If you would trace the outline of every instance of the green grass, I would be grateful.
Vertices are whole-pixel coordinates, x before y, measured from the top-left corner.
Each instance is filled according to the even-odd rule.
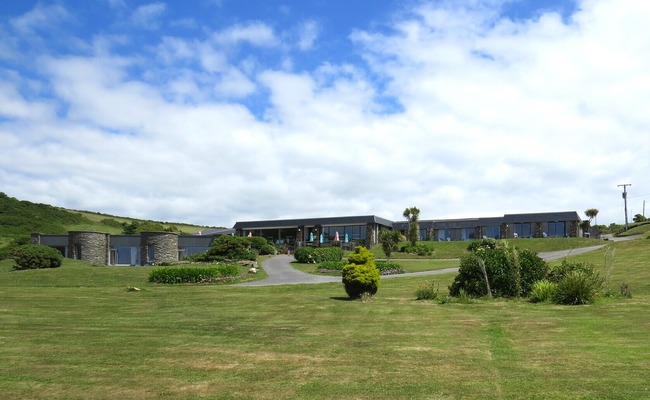
[[[637,235],[643,235],[647,237],[647,235],[650,231],[650,221],[643,221],[645,222],[635,223],[630,225],[628,230],[620,233],[616,235],[621,237]]]
[[[597,239],[577,238],[544,238],[532,239],[511,239],[506,241],[511,245],[523,248],[527,248],[536,252],[548,252],[576,248],[593,246],[606,243],[606,241]],[[414,254],[408,254],[400,252],[394,252],[391,257],[393,259],[425,259],[429,258],[438,259],[447,259],[458,258],[465,254],[471,241],[451,241],[447,242],[425,241],[424,243],[433,247],[435,252],[430,256],[418,256]],[[382,250],[381,245],[375,245],[371,250],[376,259],[385,259],[385,255]],[[398,248],[405,244],[405,242],[399,244]]]
[[[346,300],[342,284],[295,285],[264,287],[241,287],[206,285],[156,285],[146,282],[146,267],[94,267],[68,260],[60,269],[44,271],[12,271],[8,261],[0,263],[0,392],[3,398],[20,399],[45,398],[52,399],[113,398],[276,399],[649,399],[650,343],[647,336],[650,331],[650,240],[611,243],[616,252],[611,277],[630,280],[633,292],[632,299],[603,301],[594,305],[575,307],[534,304],[521,300],[480,301],[473,304],[446,304],[415,300],[415,290],[423,281],[436,280],[443,296],[454,275],[385,279],[376,297],[367,302]],[[603,265],[604,250],[577,257]],[[141,292],[126,292],[127,285],[141,287]]]

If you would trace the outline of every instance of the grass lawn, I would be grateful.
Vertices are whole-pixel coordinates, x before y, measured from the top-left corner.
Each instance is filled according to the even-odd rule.
[[[435,279],[444,293],[454,274],[431,277],[408,277],[384,280],[377,296],[368,302],[347,301],[341,283],[260,287],[242,287],[207,285],[156,285],[147,283],[147,267],[93,267],[69,260],[60,269],[47,271],[11,271],[10,262],[0,262],[0,392],[3,398],[97,399],[131,398],[260,399],[650,399],[650,239],[610,244],[615,253],[611,281],[628,280],[634,296],[629,300],[610,299],[591,306],[560,306],[499,299],[468,304],[446,304],[415,300],[414,291],[423,281]],[[602,265],[605,250],[575,257]],[[143,291],[127,292],[126,286],[139,286]]]

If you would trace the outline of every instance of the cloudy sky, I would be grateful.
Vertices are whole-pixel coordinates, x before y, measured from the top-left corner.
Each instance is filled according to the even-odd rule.
[[[624,222],[621,184],[629,183],[629,216],[643,212],[644,200],[650,200],[650,0],[453,0],[443,1],[309,0],[210,0],[153,2],[134,0],[1,1],[0,6],[0,191],[18,199],[123,216],[220,226],[247,220],[373,214],[398,221],[405,207],[419,206],[422,219],[500,216],[506,213],[565,211],[599,208],[598,223]]]

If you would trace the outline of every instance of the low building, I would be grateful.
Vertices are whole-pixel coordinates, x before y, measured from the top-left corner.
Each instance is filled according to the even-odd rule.
[[[207,251],[215,238],[221,235],[253,236],[262,237],[275,244],[291,247],[340,245],[351,249],[356,243],[370,248],[378,243],[380,229],[396,229],[406,234],[409,222],[403,221],[394,222],[374,215],[358,216],[332,217],[236,222],[232,229],[220,229],[204,231],[196,235],[180,235],[168,232],[144,232],[138,235],[111,235],[106,233],[73,231],[65,235],[52,235],[32,234],[32,242],[57,248],[65,257],[82,260],[99,265],[149,265],[179,261],[189,256]],[[455,241],[489,238],[502,239],[558,237],[582,237],[580,225],[581,219],[576,211],[558,212],[509,214],[499,217],[431,220],[418,221],[420,240]]]

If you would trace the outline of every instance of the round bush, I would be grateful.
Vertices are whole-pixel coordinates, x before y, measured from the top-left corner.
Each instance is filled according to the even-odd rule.
[[[15,269],[21,270],[30,269],[57,268],[61,266],[63,257],[59,251],[51,247],[39,245],[23,245],[16,249],[13,254],[13,258],[16,264]]]
[[[300,263],[315,263],[314,254],[314,248],[310,247],[301,247],[297,249],[296,249],[294,253],[294,257],[297,262]]]
[[[380,274],[374,263],[374,256],[365,248],[361,246],[356,246],[355,253],[348,255],[348,264],[343,268],[342,275],[342,279],[346,292],[350,298],[356,299],[361,298],[364,294],[375,295],[380,285]]]
[[[262,255],[275,255],[276,253],[276,248],[272,244],[268,243],[264,245],[259,249],[259,254]]]

